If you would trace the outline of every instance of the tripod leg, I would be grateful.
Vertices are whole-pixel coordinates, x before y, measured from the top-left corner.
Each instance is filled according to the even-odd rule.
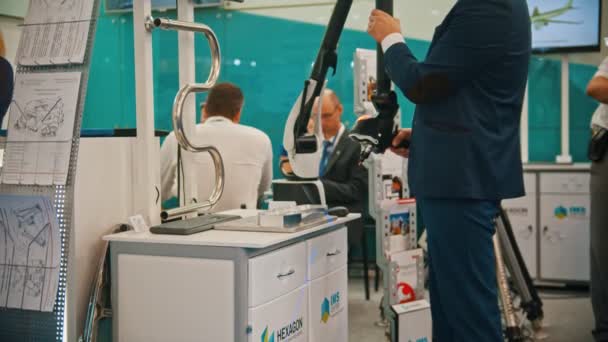
[[[521,296],[522,304],[522,308],[525,312],[528,319],[533,325],[537,329],[541,327],[544,314],[542,308],[542,301],[532,281],[514,236],[511,224],[505,211],[501,210],[500,216],[497,221],[496,228],[505,264],[509,272],[517,293]]]
[[[507,340],[511,342],[516,341],[523,341],[523,336],[515,314],[507,280],[506,270],[500,245],[498,234],[493,237],[496,262],[496,270],[498,286],[499,296],[502,306],[506,324],[506,334]]]

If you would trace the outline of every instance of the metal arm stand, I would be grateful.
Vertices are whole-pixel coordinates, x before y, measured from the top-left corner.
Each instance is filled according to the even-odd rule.
[[[214,31],[206,25],[198,23],[186,22],[162,18],[153,19],[149,16],[146,21],[146,28],[149,32],[156,28],[171,30],[195,32],[202,33],[208,41],[211,53],[212,64],[210,72],[206,82],[201,84],[192,83],[184,85],[178,92],[175,98],[172,115],[175,136],[180,146],[188,151],[196,153],[206,152],[210,154],[215,167],[215,186],[213,191],[208,200],[197,203],[170,210],[163,211],[160,217],[164,220],[176,218],[191,213],[195,212],[200,209],[207,209],[212,207],[220,200],[224,186],[224,167],[223,162],[218,150],[214,147],[209,145],[195,145],[186,132],[192,132],[196,122],[184,122],[182,113],[184,108],[184,104],[187,96],[193,93],[205,92],[211,89],[216,83],[220,73],[221,63],[221,57],[219,43]]]
[[[496,221],[496,233],[494,241],[497,269],[497,273],[500,296],[507,325],[506,328],[506,335],[509,341],[522,341],[524,337],[517,318],[514,314],[513,301],[511,295],[511,291],[520,296],[521,301],[520,306],[526,317],[531,323],[534,330],[539,331],[542,327],[542,322],[544,315],[542,308],[543,304],[533,283],[523,259],[513,233],[511,224],[506,213],[502,208],[500,214]]]

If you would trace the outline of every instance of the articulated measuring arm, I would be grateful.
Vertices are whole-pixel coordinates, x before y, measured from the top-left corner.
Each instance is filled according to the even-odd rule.
[[[337,46],[351,8],[353,0],[338,0],[335,6],[328,25],[319,51],[314,64],[312,72],[309,79],[305,81],[299,115],[296,121],[294,129],[294,134],[296,141],[296,153],[308,153],[316,151],[317,147],[314,137],[307,136],[307,127],[311,114],[315,99],[321,94],[329,69],[333,69],[333,74],[335,75],[337,64]]]
[[[321,94],[329,69],[332,68],[335,74],[337,65],[337,46],[352,4],[354,0],[338,0],[335,6],[328,25],[310,77],[305,83],[303,91],[291,111],[287,120],[283,142],[293,170],[296,177],[304,179],[317,179],[321,152],[319,148],[322,138],[320,133],[308,134],[307,129],[315,99]],[[399,109],[396,95],[391,89],[391,82],[384,69],[383,54],[380,44],[378,46],[377,71],[378,85],[377,90],[373,97],[373,103],[378,113],[371,119],[359,121],[350,136],[362,145],[361,161],[367,158],[371,152],[382,153],[389,147],[398,128],[394,121]],[[376,7],[392,15],[393,11],[393,0],[376,0]]]
[[[354,0],[338,0],[333,11],[309,79],[305,81],[303,90],[288,116],[284,133],[283,144],[286,151],[295,176],[300,179],[317,179],[319,174],[319,167],[321,156],[320,145],[323,138],[319,128],[313,135],[308,133],[307,128],[315,100],[322,92],[328,72],[331,67],[335,74],[337,63],[337,46],[352,4]]]

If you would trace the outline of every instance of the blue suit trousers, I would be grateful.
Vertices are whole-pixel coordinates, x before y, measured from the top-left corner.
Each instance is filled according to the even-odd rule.
[[[434,341],[443,342],[502,342],[501,318],[498,303],[498,296],[493,236],[495,232],[495,219],[498,214],[500,206],[498,201],[442,199],[417,199],[427,234],[429,257],[429,281]]]

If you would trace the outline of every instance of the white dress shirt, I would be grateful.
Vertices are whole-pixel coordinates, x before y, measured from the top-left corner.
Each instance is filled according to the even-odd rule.
[[[330,158],[334,151],[337,144],[340,140],[345,131],[345,127],[342,123],[338,132],[335,136],[327,138],[324,138],[324,141],[330,142],[331,146],[328,152],[328,157]]]
[[[209,118],[202,124],[196,125],[196,136],[193,140],[198,144],[211,145],[217,148],[223,159],[225,174],[225,182],[223,194],[218,203],[212,210],[214,212],[240,208],[243,204],[249,209],[255,209],[258,198],[262,196],[265,191],[269,190],[272,180],[272,148],[270,138],[258,129],[234,123],[225,117],[214,116]],[[163,201],[177,195],[177,150],[178,144],[175,136],[172,132],[164,142],[161,148],[161,174],[162,196]],[[182,158],[192,159],[193,163],[184,163],[184,166],[193,165],[197,176],[198,190],[198,200],[202,201],[209,197],[214,187],[215,177],[213,162],[208,153],[193,153],[182,150]]]
[[[608,130],[608,104],[600,104],[597,109],[592,118],[591,126],[598,126]],[[608,57],[603,60],[603,61],[600,65],[597,72],[594,77],[602,77],[608,79]]]
[[[405,43],[404,37],[399,33],[392,33],[387,36],[382,40],[381,45],[383,52],[385,52],[391,47],[396,44],[401,43]]]

